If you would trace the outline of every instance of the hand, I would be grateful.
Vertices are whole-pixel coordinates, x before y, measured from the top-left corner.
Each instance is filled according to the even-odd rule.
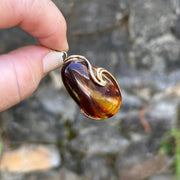
[[[60,62],[58,59],[58,53],[49,49],[61,51],[68,51],[68,45],[66,37],[66,24],[65,20],[63,16],[56,6],[49,0],[2,0],[0,3],[0,28],[9,28],[17,25],[27,32],[33,36],[35,36],[40,44],[40,46],[27,46],[13,51],[7,54],[0,55],[0,112],[16,104],[30,95],[37,87],[41,79],[49,72],[61,66]]]

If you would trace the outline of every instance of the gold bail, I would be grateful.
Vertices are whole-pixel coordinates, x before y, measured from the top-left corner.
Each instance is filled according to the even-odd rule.
[[[63,56],[62,54],[63,60],[64,61],[68,56],[67,52],[63,51],[62,50]]]

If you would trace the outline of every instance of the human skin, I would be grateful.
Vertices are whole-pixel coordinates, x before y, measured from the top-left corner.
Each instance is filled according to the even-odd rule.
[[[68,51],[68,45],[66,35],[66,23],[64,18],[59,9],[55,6],[51,0],[1,0],[0,5],[0,29],[13,27],[14,26],[18,26],[33,36],[35,36],[40,44],[39,46],[26,46],[10,52],[6,54],[0,55],[0,74],[1,72],[0,81],[0,112],[18,103],[27,97],[32,94],[37,87],[41,79],[49,72],[61,66],[61,64],[59,64],[52,59],[57,52],[51,50],[62,51]],[[51,54],[48,56],[46,55]]]

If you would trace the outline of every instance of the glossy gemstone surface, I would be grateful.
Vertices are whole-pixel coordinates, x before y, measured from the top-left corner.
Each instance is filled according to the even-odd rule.
[[[81,60],[75,59],[77,60],[69,61],[65,62],[62,68],[61,73],[63,82],[67,90],[71,96],[79,106],[84,114],[86,116],[92,119],[98,119],[96,120],[104,119],[108,118],[116,114],[120,107],[122,98],[120,89],[116,81],[112,76],[111,74],[106,71],[102,73],[102,78],[106,83],[102,86],[96,83],[93,79],[90,71],[87,62]],[[95,75],[96,79],[97,77],[97,72],[99,68],[98,68],[94,66],[90,66],[92,67],[92,71]]]

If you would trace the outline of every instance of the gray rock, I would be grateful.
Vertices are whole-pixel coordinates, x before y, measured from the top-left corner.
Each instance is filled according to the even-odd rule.
[[[32,174],[26,175],[24,178],[24,180],[59,180],[59,172],[57,171],[47,171],[45,172],[40,172]]]
[[[163,0],[153,1],[149,0],[145,2],[141,0],[136,0],[131,7],[131,10],[129,23],[130,31],[130,35],[134,42],[132,49],[133,50],[129,55],[129,59],[130,63],[138,69],[143,69],[150,70],[157,73],[167,71],[178,68],[180,67],[179,61],[180,53],[179,48],[180,50],[180,45],[179,41],[171,35],[171,30],[173,26],[174,28],[176,17],[174,13],[172,4],[170,1],[164,2]]]
[[[113,172],[113,171],[108,164],[108,162],[103,157],[99,156],[95,155],[97,156],[91,156],[86,158],[82,160],[82,169],[83,179],[91,180],[95,179],[100,180],[117,180],[117,178]]]
[[[164,99],[161,99],[161,101],[157,100],[159,101],[152,102],[152,103],[147,110],[147,118],[149,118],[151,119],[151,123],[155,123],[159,120],[157,119],[164,119],[164,126],[167,125],[167,129],[168,129],[172,128],[175,124],[176,123],[177,115],[176,113],[179,102],[179,99],[175,99],[168,98]]]
[[[159,175],[154,175],[148,180],[170,180],[175,179],[176,180],[174,176],[170,174],[157,174]]]
[[[1,173],[0,178],[3,180],[24,180],[24,175],[22,174],[13,174],[5,173]]]
[[[81,178],[76,174],[64,168],[59,169],[61,170],[54,170],[43,172],[39,172],[35,174],[30,174],[25,176],[23,180],[81,180]]]
[[[137,0],[131,7],[130,19],[129,23],[130,29],[130,37],[134,40],[133,51],[129,54],[131,63],[138,69],[145,69],[150,70],[157,73],[167,71],[174,69],[179,68],[180,64],[179,65],[180,49],[180,43],[171,34],[171,28],[174,27],[176,17],[173,12],[173,7],[171,2],[169,1],[166,2],[162,0],[154,1],[147,1]]]
[[[108,127],[103,127],[105,128],[95,128],[87,130],[84,132],[83,132],[72,141],[71,144],[72,149],[76,150],[76,151],[85,153],[86,154],[94,154],[101,153],[106,154],[110,153],[111,154],[123,152],[127,147],[129,144],[128,140],[127,140],[123,137],[122,137],[118,131],[112,128]]]
[[[63,122],[67,121],[65,120],[69,120],[73,121],[74,117],[75,117],[76,113],[78,107],[73,100],[66,91],[66,94],[64,86],[61,90],[54,88],[56,87],[52,84],[47,85],[49,86],[45,85],[40,87],[35,96],[40,102],[45,109],[50,113],[55,114],[60,117],[60,121]],[[59,72],[59,82],[60,84],[61,75]]]
[[[122,155],[117,159],[116,166],[119,177],[119,179],[123,179],[130,180],[132,179],[136,180],[140,180],[148,177],[156,173],[163,172],[165,172],[167,167],[168,169],[172,164],[171,165],[171,161],[167,156],[159,155],[154,155],[153,151],[150,151],[150,147],[148,147],[149,145],[144,142],[140,142],[140,143],[131,144],[123,156]]]
[[[14,107],[7,112],[2,113],[2,119],[5,128],[8,133],[9,140],[15,143],[24,142],[36,142],[43,143],[41,142],[51,143],[55,142],[60,141],[63,136],[63,126],[61,122],[54,114],[50,113],[44,109],[44,108],[37,100],[32,98],[29,99],[24,101],[18,105]],[[8,113],[11,115],[7,116],[3,115],[4,113]]]
[[[129,25],[130,35],[132,39],[137,41],[137,39],[141,38],[146,41],[148,42],[150,39],[155,38],[162,35],[160,34],[169,33],[171,28],[174,24],[175,18],[175,16],[173,12],[173,7],[171,2],[169,1],[160,0],[154,1],[149,0],[145,1],[141,0],[136,0],[131,7],[130,14],[130,18]]]
[[[131,109],[131,112],[125,117],[122,120],[119,126],[119,127],[121,130],[121,132],[127,135],[130,135],[130,133],[134,132],[136,133],[140,133],[138,134],[144,135],[145,133],[144,127],[143,127],[141,122],[140,119],[139,115],[139,111],[134,111],[136,110],[132,111]]]
[[[18,27],[14,27],[12,28],[0,30],[0,53],[3,53],[8,52],[15,49],[19,48],[23,46],[35,44],[37,44],[37,42],[35,38],[29,35],[29,34]]]
[[[118,1],[120,0],[114,0],[106,2],[102,0],[95,1],[95,0],[88,2],[90,1],[81,1],[77,0],[72,6],[71,12],[68,16],[74,17],[68,19],[69,28],[71,32],[71,34],[75,35],[91,33],[96,33],[100,31],[103,31],[117,25],[124,15],[123,11],[121,11],[121,6],[122,4]]]
[[[63,14],[65,17],[67,22],[69,18],[68,18],[71,14],[73,11],[74,6],[75,2],[72,0],[65,0],[67,1],[61,0],[53,0],[53,1]]]
[[[179,62],[180,52],[180,41],[176,40],[171,34],[166,34],[157,38],[152,40],[147,43],[146,41],[142,41],[135,44],[133,48],[133,52],[131,52],[131,56],[133,56],[134,64],[138,69],[148,69],[154,72],[160,72],[171,71],[179,68],[180,66]]]
[[[176,37],[180,38],[180,15],[179,15],[175,23],[175,27],[174,27],[173,31],[176,36]]]
[[[60,171],[60,175],[58,177],[60,176],[60,179],[65,180],[82,180],[82,178],[78,175],[75,173],[64,168],[63,167]],[[58,178],[57,180],[59,180]]]
[[[151,152],[148,146],[148,142],[147,144],[146,141],[142,141],[140,142],[132,143],[123,154],[120,154],[119,157],[117,157],[116,163],[116,167],[119,171],[120,170],[122,166],[132,166],[136,164],[137,164],[143,160],[141,159],[143,159],[149,156],[150,154],[151,156]]]
[[[139,96],[135,96],[131,94],[126,92],[127,91],[122,91],[122,98],[123,96],[122,102],[122,106],[121,104],[122,109],[126,109],[126,111],[130,110],[131,109],[135,109],[133,110],[137,109],[140,109],[143,105],[142,101],[137,97]]]

